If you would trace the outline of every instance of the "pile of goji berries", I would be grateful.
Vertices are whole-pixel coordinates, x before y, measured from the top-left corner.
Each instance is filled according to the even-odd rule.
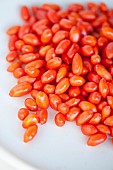
[[[25,108],[20,108],[18,115],[19,119],[23,121],[22,125],[26,130],[24,136],[24,141],[27,142],[33,139],[37,133],[38,129],[38,123],[45,124],[48,118],[48,112],[47,110],[49,106],[54,110],[58,111],[55,117],[55,122],[57,126],[63,126],[66,121],[75,121],[77,126],[80,126],[83,134],[89,136],[87,143],[88,145],[93,146],[97,145],[105,141],[109,135],[113,142],[113,78],[112,80],[113,72],[113,9],[108,9],[107,5],[103,3],[97,4],[89,2],[86,8],[80,4],[70,4],[66,9],[62,9],[58,4],[44,4],[41,6],[33,6],[29,8],[24,5],[21,9],[21,16],[25,23],[23,26],[13,26],[7,30],[7,33],[10,37],[8,45],[10,51],[6,57],[6,60],[11,63],[6,70],[13,73],[14,77],[18,79],[17,85],[12,88],[9,94],[13,97],[17,97],[30,94],[30,98],[27,97],[25,101]]]

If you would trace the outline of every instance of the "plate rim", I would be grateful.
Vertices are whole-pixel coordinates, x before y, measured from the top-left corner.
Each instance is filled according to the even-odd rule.
[[[23,169],[26,170],[40,170],[38,167],[38,169],[34,167],[29,164],[25,163],[26,162],[22,160],[11,153],[9,152],[11,151],[6,150],[4,147],[0,146],[0,159],[9,165],[17,169],[14,170],[18,169],[19,170]]]

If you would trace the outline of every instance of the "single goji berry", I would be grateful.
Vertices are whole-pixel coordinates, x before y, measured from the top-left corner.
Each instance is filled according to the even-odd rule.
[[[96,127],[101,133],[110,134],[110,130],[107,126],[102,124],[98,124]]]
[[[75,98],[72,98],[67,101],[66,100],[66,104],[70,107],[77,106],[80,101],[80,99],[73,97]]]
[[[91,146],[95,146],[104,142],[107,138],[106,134],[100,133],[96,133],[98,134],[94,134],[90,136],[87,142],[88,145]]]
[[[55,117],[55,121],[56,125],[60,127],[64,125],[65,123],[65,118],[64,114],[60,113],[57,113]]]
[[[84,111],[92,110],[93,112],[97,112],[97,109],[95,105],[87,101],[81,101],[79,104],[80,109],[82,109]]]
[[[27,6],[22,6],[21,9],[21,15],[22,19],[26,21],[29,20],[30,16],[29,10]]]
[[[25,73],[24,69],[20,67],[21,68],[16,68],[13,72],[13,74],[15,78],[19,78],[25,75]]]
[[[42,34],[41,37],[41,41],[43,44],[47,44],[51,41],[52,37],[52,33],[51,29],[47,28],[49,29],[45,29]]]
[[[62,54],[68,50],[70,45],[70,41],[71,40],[65,39],[61,41],[60,42],[57,46],[55,50],[55,52],[57,55],[61,55]]]
[[[33,89],[38,90],[38,91],[43,89],[44,84],[43,84],[41,80],[38,80],[34,82],[33,85]]]
[[[56,73],[57,75],[56,70],[49,70],[45,72],[41,77],[42,84],[43,83],[49,83],[53,81],[56,77]]]
[[[29,63],[37,59],[37,55],[33,53],[29,53],[27,54],[19,55],[19,57],[20,61],[24,63],[25,64]]]
[[[101,34],[105,37],[110,40],[113,40],[113,29],[110,27],[102,27],[101,32]]]
[[[23,54],[32,53],[34,52],[34,47],[30,45],[24,45],[21,49],[21,50]]]
[[[38,130],[38,126],[37,125],[33,125],[33,126],[28,127],[25,132],[24,137],[24,142],[28,142],[32,140],[36,135]]]
[[[29,113],[25,119],[24,118],[23,125],[22,123],[23,128],[27,128],[31,126],[36,125],[38,122],[38,118],[36,114],[32,113],[30,115]]]
[[[62,63],[62,59],[59,57],[55,57],[47,61],[47,68],[50,69],[57,69],[59,66],[60,68],[60,66]]]
[[[81,112],[80,108],[78,107],[74,107],[70,108],[70,109],[66,114],[66,120],[69,121],[74,121]]]
[[[11,51],[7,54],[6,59],[9,63],[10,62],[14,61],[18,56],[18,55],[17,51]]]
[[[61,79],[66,77],[67,73],[67,71],[66,67],[63,67],[59,68],[56,78],[56,82],[58,83]]]
[[[38,120],[38,122],[42,125],[46,123],[48,118],[48,113],[46,109],[41,109],[36,112],[36,113]]]
[[[40,42],[38,38],[35,34],[31,33],[27,33],[29,34],[25,34],[23,37],[23,41],[27,44],[33,46],[39,46]]]
[[[7,34],[11,36],[12,35],[14,35],[18,33],[20,26],[14,26],[10,27],[7,31]]]
[[[70,86],[68,90],[68,93],[70,97],[76,97],[80,95],[81,91],[79,87],[77,86]]]
[[[85,79],[81,76],[75,75],[74,76],[70,78],[70,84],[73,86],[81,86],[85,83]]]
[[[93,82],[86,82],[83,86],[83,88],[85,91],[90,93],[93,92],[97,91],[98,87],[97,83]]]
[[[61,99],[58,95],[54,94],[49,94],[49,102],[52,109],[57,110],[58,110],[58,105],[63,102],[61,100]]]
[[[49,99],[47,95],[47,94],[42,91],[39,91],[36,96],[36,101],[37,105],[41,108],[47,109],[49,105]]]
[[[58,111],[64,114],[66,114],[69,110],[69,106],[65,103],[60,103],[58,106]]]
[[[99,92],[94,92],[90,93],[88,97],[88,101],[96,105],[97,104],[99,104],[101,100],[101,96]]]
[[[93,114],[93,113],[90,109],[89,111],[85,111],[80,114],[77,118],[76,120],[76,124],[79,126],[86,123],[87,122],[92,118]]]
[[[38,91],[33,89],[30,93],[32,97],[32,98],[36,99],[36,94],[37,96]]]
[[[95,65],[94,69],[97,73],[97,74],[103,78],[108,81],[112,80],[112,78],[111,74],[107,71],[105,67],[100,64],[96,64],[98,65]]]
[[[101,114],[99,113],[94,113],[92,117],[89,122],[91,124],[95,125],[100,123],[101,119]]]
[[[43,89],[43,91],[47,94],[53,94],[55,90],[55,86],[50,84],[46,84]]]
[[[59,41],[61,41],[66,38],[68,38],[68,33],[69,35],[68,31],[62,30],[60,30],[54,34],[53,39],[52,38],[53,43],[57,44],[61,42]]]
[[[106,106],[102,108],[102,114],[101,112],[102,116],[102,120],[104,120],[108,117],[110,116],[111,111],[110,106]]]
[[[31,84],[26,82],[19,84],[13,87],[10,91],[9,95],[12,97],[18,97],[28,94],[30,91],[31,93],[32,88]]]
[[[71,29],[69,34],[70,38],[71,41],[77,43],[79,41],[80,37],[80,31],[77,27],[73,26]]]
[[[60,80],[56,86],[55,93],[57,94],[61,94],[65,92],[66,90],[67,92],[67,88],[68,89],[70,85],[69,80],[68,78],[64,78]]]
[[[20,120],[24,120],[28,115],[29,113],[27,108],[20,108],[18,112],[18,117]]]
[[[77,52],[73,58],[72,63],[72,72],[77,75],[79,76],[82,72],[83,70],[83,64],[81,56],[80,56]]]
[[[60,94],[59,95],[60,99],[61,97],[62,102],[65,102],[70,99],[70,96],[68,94],[64,93]]]
[[[19,78],[17,83],[19,84],[27,82],[31,84],[33,84],[35,82],[36,78],[31,77],[27,75],[23,76]]]
[[[97,133],[98,132],[97,128],[93,125],[89,124],[84,124],[81,126],[81,130],[84,135],[90,136]]]
[[[31,98],[26,98],[24,103],[27,109],[31,111],[37,111],[38,107],[36,103],[36,101]]]

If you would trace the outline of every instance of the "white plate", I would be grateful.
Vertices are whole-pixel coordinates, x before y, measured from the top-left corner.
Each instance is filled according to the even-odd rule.
[[[24,98],[10,98],[8,95],[10,89],[16,84],[16,80],[12,76],[11,74],[6,72],[7,64],[5,60],[5,57],[8,51],[7,44],[8,38],[5,34],[5,30],[10,26],[23,23],[19,16],[19,9],[22,4],[32,5],[36,4],[37,5],[41,3],[48,2],[54,2],[54,1],[41,0],[41,2],[38,0],[0,0],[0,157],[5,160],[16,168],[22,170],[28,170],[34,168],[42,170],[83,170],[81,169],[90,170],[101,170],[113,170],[113,147],[109,140],[103,144],[96,147],[88,147],[86,144],[87,137],[83,136],[80,131],[79,127],[75,127],[75,123],[67,123],[64,127],[60,128],[56,126],[53,121],[55,114],[53,110],[49,110],[49,120],[47,124],[39,127],[39,132],[36,138],[31,142],[27,144],[23,143],[23,135],[24,131],[21,127],[21,122],[17,118],[17,112],[19,108],[24,106]],[[55,2],[64,6],[69,3],[69,1],[63,0],[58,0]],[[109,0],[108,3],[112,5],[112,0]],[[77,2],[87,2],[85,1],[80,1]]]

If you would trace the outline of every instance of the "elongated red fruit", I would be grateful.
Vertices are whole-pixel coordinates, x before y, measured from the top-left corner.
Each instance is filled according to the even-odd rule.
[[[83,68],[83,64],[81,56],[77,53],[76,53],[72,61],[72,72],[77,75],[80,75],[82,72]]]
[[[91,135],[88,140],[87,143],[89,146],[94,146],[98,145],[102,143],[107,139],[107,135],[106,134],[98,133],[97,134]]]
[[[32,85],[29,83],[25,82],[20,84],[19,84],[13,87],[10,91],[9,95],[12,97],[19,97],[30,93],[32,89]]]

